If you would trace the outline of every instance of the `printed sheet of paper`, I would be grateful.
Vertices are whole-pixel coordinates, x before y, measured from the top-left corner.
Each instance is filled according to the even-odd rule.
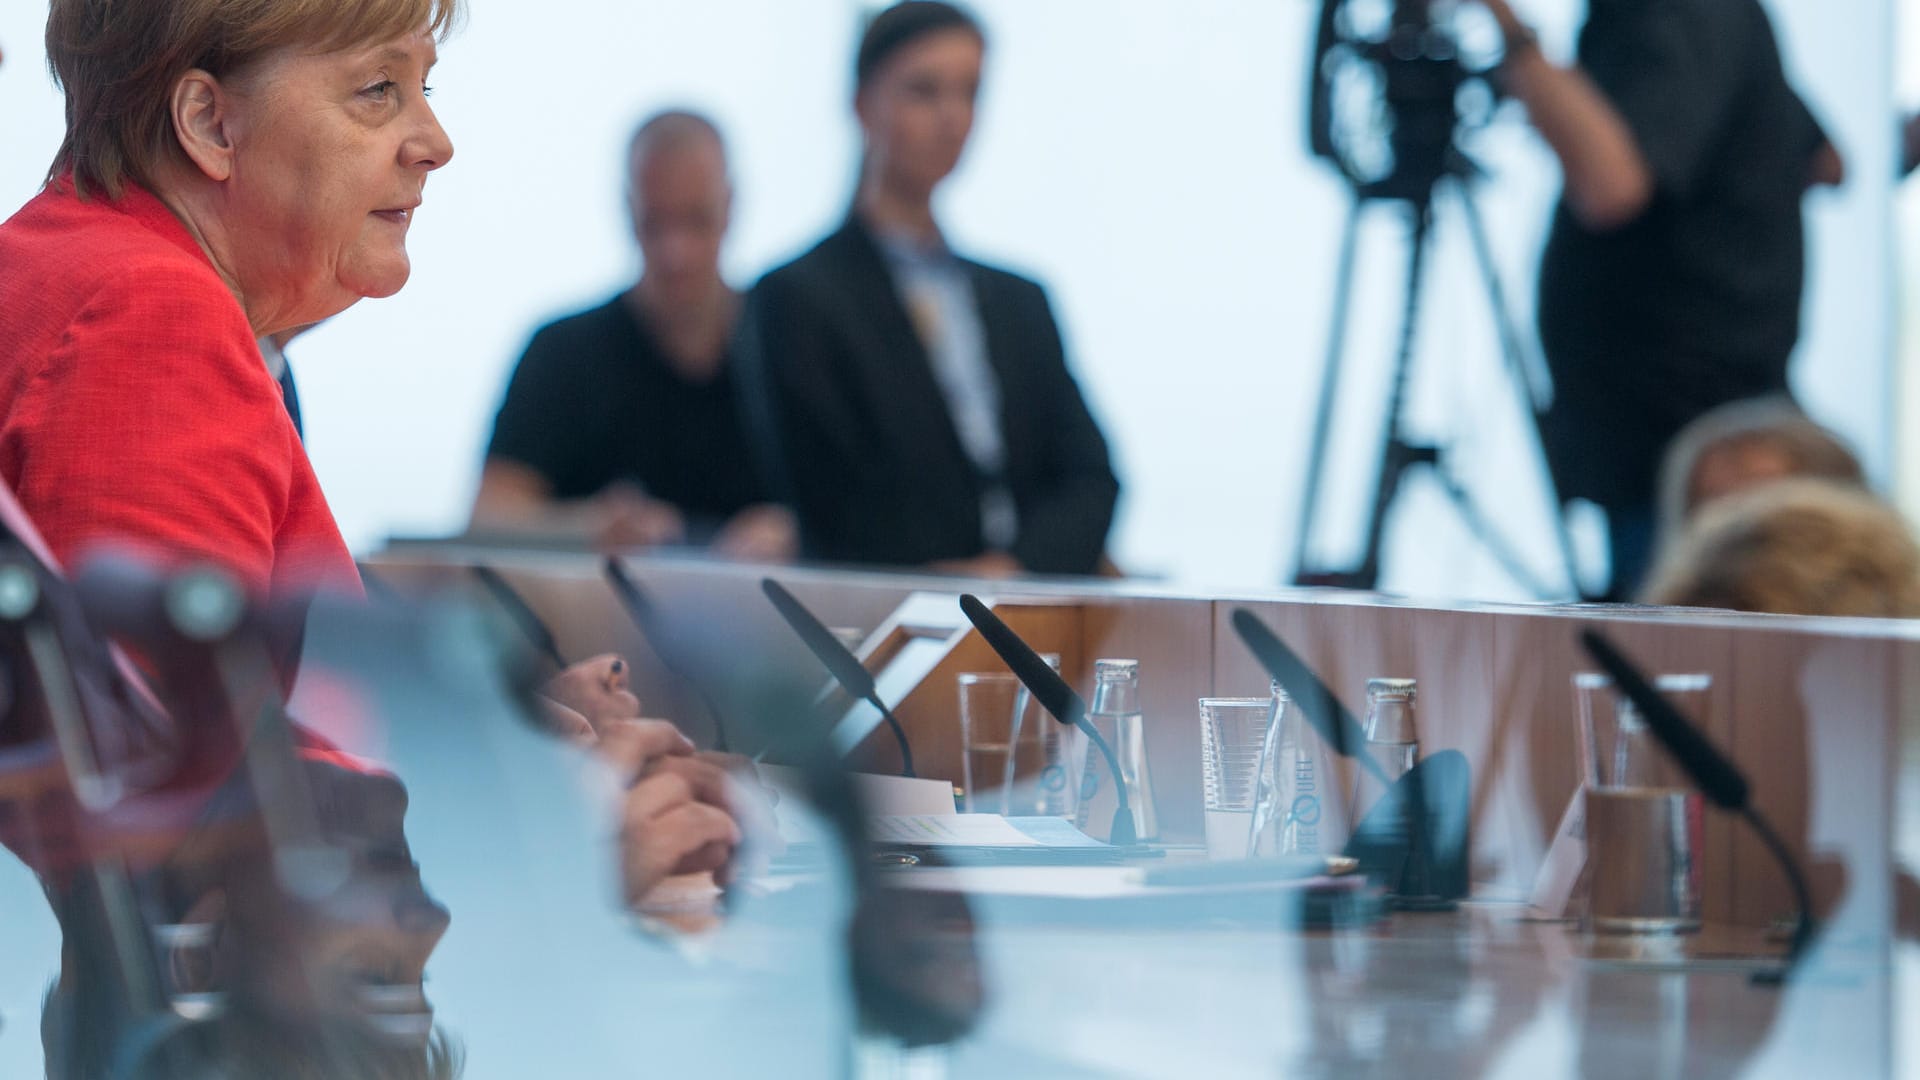
[[[1039,841],[1016,828],[1003,816],[988,814],[952,814],[948,815],[878,815],[869,820],[870,839],[874,842],[931,846],[1040,847]]]

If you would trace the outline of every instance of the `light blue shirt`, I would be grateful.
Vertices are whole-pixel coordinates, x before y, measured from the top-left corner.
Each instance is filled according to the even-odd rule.
[[[924,346],[962,447],[984,480],[982,507],[983,538],[991,550],[1009,548],[1017,535],[1017,518],[1013,501],[1004,479],[1006,454],[1001,423],[1001,389],[987,351],[985,331],[967,268],[943,242],[925,245],[898,234],[879,234],[877,238],[899,295]]]

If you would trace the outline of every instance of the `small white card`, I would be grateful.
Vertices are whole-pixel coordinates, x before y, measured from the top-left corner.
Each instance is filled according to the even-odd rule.
[[[1560,821],[1536,879],[1530,904],[1544,915],[1555,918],[1574,917],[1573,902],[1586,866],[1584,786],[1575,792]]]

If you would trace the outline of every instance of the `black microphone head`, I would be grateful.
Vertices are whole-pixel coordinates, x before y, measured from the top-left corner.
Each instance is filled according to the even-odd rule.
[[[1085,702],[1044,659],[975,596],[963,593],[959,601],[962,610],[982,636],[1044,709],[1062,723],[1080,728],[1107,763],[1119,804],[1109,841],[1117,846],[1130,846],[1137,842],[1130,809],[1130,797],[1123,772],[1110,743],[1087,717]]]
[[[1236,608],[1230,617],[1236,633],[1273,679],[1279,683],[1326,742],[1337,753],[1378,767],[1371,757],[1357,752],[1367,739],[1364,730],[1315,672],[1259,618],[1246,608]]]
[[[1084,702],[1065,680],[1034,650],[975,596],[968,594],[960,597],[960,605],[964,613],[995,652],[1043,707],[1060,722],[1077,726],[1087,711]]]
[[[651,640],[656,637],[660,626],[657,612],[650,598],[626,572],[617,556],[610,556],[605,560],[604,572],[616,596],[632,620],[650,640],[658,648]]]
[[[847,693],[858,699],[874,698],[877,692],[873,676],[852,652],[792,594],[772,578],[763,578],[762,590],[789,625]]]
[[[1581,644],[1639,711],[1644,722],[1710,801],[1727,810],[1742,811],[1750,796],[1748,781],[1733,763],[1720,753],[1679,710],[1657,691],[1645,675],[1596,629],[1588,628],[1581,631]]]
[[[471,572],[539,652],[561,669],[565,669],[567,664],[550,629],[496,570],[484,565],[473,565]]]

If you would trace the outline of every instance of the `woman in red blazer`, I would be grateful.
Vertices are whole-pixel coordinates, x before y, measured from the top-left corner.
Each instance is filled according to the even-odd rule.
[[[95,546],[132,547],[163,563],[211,562],[231,570],[261,599],[292,598],[316,589],[359,590],[357,572],[255,341],[324,319],[364,298],[393,295],[409,278],[406,235],[428,179],[454,152],[426,97],[437,44],[459,15],[459,0],[51,0],[47,38],[50,63],[67,96],[68,129],[44,190],[0,227],[0,479],[16,493],[58,562],[71,567]],[[718,777],[669,726],[598,725],[638,714],[619,666],[606,657],[597,669],[570,671],[551,691],[605,736],[604,754],[623,769],[622,879],[631,894],[666,874],[724,867],[740,838],[722,794],[695,782]],[[426,958],[445,922],[418,919],[419,927],[373,927]],[[312,958],[322,975],[341,958],[320,947]],[[405,991],[418,992],[418,965],[408,966]],[[626,708],[598,716],[610,701]]]

